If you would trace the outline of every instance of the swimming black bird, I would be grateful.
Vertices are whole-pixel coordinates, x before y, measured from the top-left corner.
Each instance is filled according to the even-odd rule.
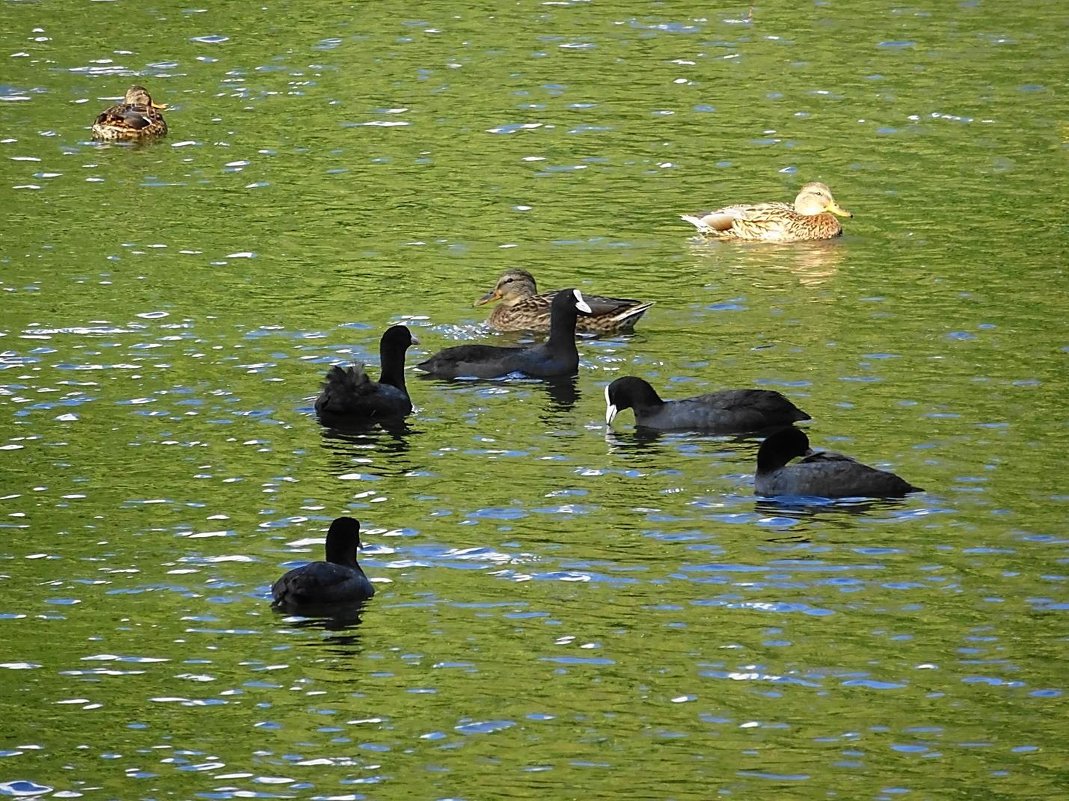
[[[579,357],[575,340],[576,321],[579,314],[590,314],[591,310],[578,289],[568,289],[558,292],[551,304],[550,336],[545,342],[529,347],[509,347],[478,344],[456,346],[444,349],[416,366],[432,376],[443,378],[469,377],[492,378],[517,373],[538,378],[573,375],[578,371]]]
[[[787,425],[797,421],[810,420],[810,416],[777,391],[754,389],[724,390],[679,400],[663,400],[648,382],[638,377],[626,376],[615,380],[605,388],[606,406],[606,425],[610,424],[620,411],[630,408],[634,409],[636,426],[660,430],[694,430],[718,433],[740,433]]]
[[[395,325],[386,330],[380,340],[380,358],[381,374],[378,382],[371,380],[363,365],[334,366],[328,372],[321,391],[315,402],[315,410],[322,420],[332,422],[371,423],[385,419],[399,419],[411,413],[412,405],[405,383],[404,366],[406,349],[419,342],[405,325]]]
[[[842,454],[810,451],[808,436],[798,428],[786,428],[767,437],[758,450],[755,483],[755,494],[766,496],[877,497],[899,497],[908,493],[923,491],[895,474],[868,466]],[[787,463],[796,456],[805,456],[802,460],[794,464]]]
[[[376,590],[357,562],[357,551],[360,546],[359,521],[350,517],[339,517],[333,521],[327,533],[325,547],[326,561],[316,561],[289,571],[272,585],[273,607],[288,612],[312,611],[323,612],[335,607],[351,606],[371,598]]]

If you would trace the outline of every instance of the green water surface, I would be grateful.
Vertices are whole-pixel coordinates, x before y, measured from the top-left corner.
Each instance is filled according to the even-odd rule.
[[[1063,2],[685,4],[604,2],[183,4],[6,0],[0,6],[0,608],[0,794],[55,798],[569,799],[1054,799],[1069,793],[1066,649],[1066,354],[1069,15]],[[632,336],[581,341],[581,374],[572,386],[409,379],[416,410],[407,432],[341,433],[318,426],[310,405],[331,363],[375,359],[382,329],[404,321],[421,337],[410,362],[462,341],[517,341],[488,331],[472,302],[513,266],[530,269],[542,285],[657,301]],[[647,377],[667,398],[744,385],[779,389],[812,415],[812,442],[896,471],[928,491],[901,501],[813,506],[758,501],[752,496],[755,438],[636,434],[629,411],[606,431],[602,387],[625,373]],[[269,610],[268,586],[285,569],[320,556],[324,528],[340,513],[361,518],[377,595],[358,621],[287,619]],[[841,240],[787,247],[697,243],[679,216],[738,201],[788,200],[806,180],[824,180],[853,215]],[[90,142],[92,118],[136,81],[168,105],[169,137],[145,147]]]

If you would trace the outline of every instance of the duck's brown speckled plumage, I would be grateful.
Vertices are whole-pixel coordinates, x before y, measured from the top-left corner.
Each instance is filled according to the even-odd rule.
[[[792,205],[780,202],[732,205],[701,215],[681,215],[681,218],[693,224],[703,236],[716,239],[776,242],[793,242],[829,239],[841,235],[842,228],[836,215],[851,218],[851,213],[840,207],[825,184],[813,181],[803,186]]]
[[[123,102],[109,107],[98,115],[92,127],[93,138],[109,141],[126,140],[142,140],[161,137],[167,133],[167,124],[160,112],[167,105],[154,103],[145,88],[135,84],[126,91]]]
[[[522,331],[549,332],[551,302],[557,291],[538,294],[535,278],[526,270],[514,269],[504,273],[492,290],[475,301],[474,305],[481,305],[495,300],[500,301],[487,320],[490,327],[500,331]],[[608,334],[631,332],[640,318],[653,303],[630,299],[598,296],[584,293],[583,297],[592,309],[592,315],[580,317],[577,322],[577,332]]]

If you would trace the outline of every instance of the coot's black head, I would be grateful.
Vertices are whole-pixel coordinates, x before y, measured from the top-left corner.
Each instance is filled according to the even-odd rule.
[[[359,533],[360,529],[359,523],[355,518],[344,516],[335,519],[330,525],[326,539],[326,560],[333,563],[351,566],[355,566],[357,551],[361,544]]]
[[[605,388],[606,410],[606,424],[609,425],[620,411],[630,408],[642,408],[659,405],[663,402],[652,386],[646,380],[632,376],[627,376],[616,379]]]
[[[807,435],[800,428],[788,427],[769,435],[762,443],[758,451],[757,462],[759,472],[774,470],[784,466],[793,458],[808,455],[810,451],[810,445]]]
[[[382,336],[380,342],[380,348],[403,352],[409,347],[414,344],[419,344],[419,341],[405,325],[394,325],[387,329]]]
[[[583,297],[581,292],[577,289],[569,289],[560,290],[554,297],[551,306],[551,315],[555,315],[561,312],[572,314],[577,312],[586,315],[592,314],[592,310]]]

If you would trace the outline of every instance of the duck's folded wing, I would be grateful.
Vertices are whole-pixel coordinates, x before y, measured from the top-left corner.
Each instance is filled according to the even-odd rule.
[[[122,116],[122,126],[140,130],[152,124],[154,117],[145,108],[134,106],[130,106],[125,109]]]
[[[793,206],[780,202],[769,202],[756,204],[731,206],[718,212],[730,214],[736,220],[751,222],[761,222],[782,219],[784,212],[794,214]]]
[[[140,130],[152,124],[154,117],[146,108],[139,106],[126,106],[121,105],[111,107],[99,114],[95,122],[96,125],[117,126],[134,130]]]
[[[618,298],[584,294],[583,298],[590,307],[592,316],[612,316],[633,309],[637,306],[645,305],[646,309],[650,304],[636,299]]]
[[[700,215],[691,217],[684,214],[684,218],[701,228],[718,231],[726,231],[732,228],[737,222],[759,224],[781,220],[785,212],[793,213],[793,207],[780,202],[771,202],[754,204],[740,204],[729,206]]]
[[[122,125],[124,122],[124,113],[125,107],[121,106],[113,106],[106,109],[99,114],[95,120],[94,124],[99,125]]]

